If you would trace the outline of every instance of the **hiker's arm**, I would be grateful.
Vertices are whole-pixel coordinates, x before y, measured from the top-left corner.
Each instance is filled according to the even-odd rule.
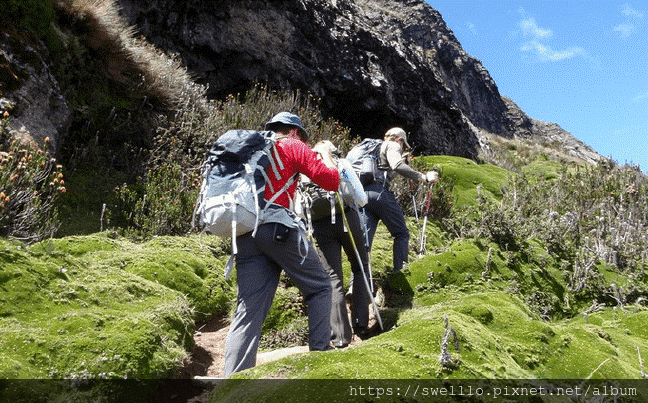
[[[426,181],[425,175],[416,171],[409,166],[406,162],[401,150],[397,143],[394,143],[394,145],[390,144],[387,145],[385,153],[387,161],[391,169],[402,176],[406,178],[418,181]]]
[[[297,159],[299,172],[307,176],[315,183],[324,189],[330,191],[337,191],[339,186],[339,174],[331,157],[330,153],[323,153],[321,161],[317,156],[319,155],[304,143],[301,143],[296,150],[298,157]]]

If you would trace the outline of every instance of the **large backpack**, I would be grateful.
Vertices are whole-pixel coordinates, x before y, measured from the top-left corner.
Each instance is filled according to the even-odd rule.
[[[336,192],[328,191],[313,183],[308,178],[304,178],[300,183],[300,189],[305,218],[306,218],[310,229],[312,221],[317,221],[326,218],[330,218],[332,224],[335,224],[335,215],[342,212],[342,207],[338,202],[337,196]],[[368,200],[365,192],[357,176],[350,163],[344,157],[337,160],[337,168],[340,175],[340,181],[339,192],[342,197],[343,203],[356,209],[365,206]]]
[[[308,222],[313,221],[318,221],[325,218],[333,219],[334,220],[336,212],[340,213],[335,192],[330,192],[311,182],[302,180],[300,183],[300,187],[304,212]]]
[[[380,150],[384,140],[376,139],[366,138],[350,150],[346,157],[353,169],[359,177],[360,181],[363,185],[367,185],[377,181],[384,181],[385,171],[379,169],[378,165]]]
[[[286,185],[267,202],[264,198],[265,183],[270,183],[266,173],[267,167],[272,166],[271,174],[279,175],[276,165],[283,166],[277,154],[271,155],[275,149],[274,132],[268,131],[230,130],[217,139],[208,154],[203,166],[203,181],[193,214],[193,224],[199,226],[203,231],[220,236],[232,238],[232,257],[228,263],[228,272],[233,264],[233,256],[237,254],[236,236],[255,231],[259,224],[259,216],[266,206],[275,201],[294,181],[294,177],[287,181]]]

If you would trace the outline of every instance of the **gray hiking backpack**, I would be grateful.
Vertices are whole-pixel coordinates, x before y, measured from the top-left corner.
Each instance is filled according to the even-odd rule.
[[[377,181],[385,181],[385,171],[378,168],[379,153],[384,140],[376,139],[366,138],[350,150],[345,159],[350,162],[353,169],[359,177],[360,181],[363,185],[367,185]]]
[[[233,257],[237,254],[236,237],[249,232],[255,232],[260,222],[259,219],[265,209],[295,181],[295,176],[287,181],[286,185],[269,200],[264,200],[265,186],[270,183],[266,173],[268,166],[272,167],[271,173],[280,178],[277,166],[284,168],[275,148],[274,132],[268,131],[230,130],[216,140],[203,164],[203,181],[193,214],[193,225],[203,229],[201,231],[224,237],[232,237],[232,256],[227,264],[226,277],[231,272]]]
[[[336,214],[342,213],[346,205],[356,210],[366,205],[368,201],[367,196],[359,179],[350,162],[344,158],[336,159],[337,163],[337,167],[340,177],[339,196],[342,196],[338,200],[338,192],[328,191],[313,183],[307,177],[300,182],[299,191],[301,201],[302,213],[307,222],[309,234],[312,234],[312,222],[321,220],[327,218],[331,220],[331,224],[335,224]]]

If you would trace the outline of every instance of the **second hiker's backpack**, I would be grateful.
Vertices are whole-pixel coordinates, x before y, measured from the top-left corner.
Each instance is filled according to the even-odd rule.
[[[307,221],[317,221],[325,218],[330,219],[335,216],[336,211],[339,210],[336,197],[335,192],[330,192],[325,190],[319,186],[309,181],[302,180],[300,183],[300,191],[302,192],[305,214]]]
[[[335,224],[335,217],[336,213],[341,213],[341,207],[338,201],[336,192],[328,191],[313,183],[308,178],[304,178],[300,183],[300,188],[305,215],[310,227],[310,222],[320,220],[324,218],[330,218],[332,223]],[[368,201],[367,196],[356,174],[351,165],[345,158],[337,159],[337,168],[340,175],[340,181],[339,192],[345,205],[351,206],[356,209],[365,206]]]
[[[358,176],[362,185],[367,185],[376,181],[384,181],[385,171],[378,169],[378,163],[381,146],[383,141],[379,139],[366,138],[350,150],[346,157],[349,162]]]

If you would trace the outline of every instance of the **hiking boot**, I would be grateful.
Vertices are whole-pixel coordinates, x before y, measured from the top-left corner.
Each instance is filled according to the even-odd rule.
[[[371,332],[368,328],[364,327],[360,328],[354,328],[354,334],[362,340],[365,340],[371,337]]]
[[[350,344],[348,342],[338,341],[334,341],[333,343],[333,347],[337,349],[347,348],[346,347]]]

